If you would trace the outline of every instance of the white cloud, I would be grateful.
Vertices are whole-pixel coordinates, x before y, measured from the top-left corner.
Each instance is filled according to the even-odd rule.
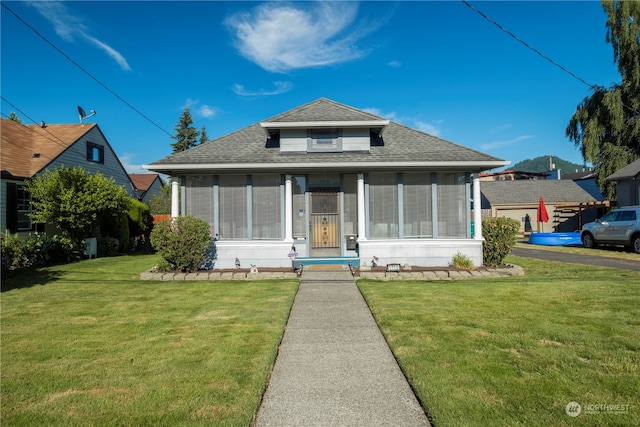
[[[68,41],[74,41],[76,37],[79,37],[103,50],[106,54],[115,60],[123,70],[130,72],[131,68],[124,57],[117,51],[107,44],[101,41],[89,34],[87,28],[84,24],[81,19],[71,14],[65,5],[61,2],[49,1],[33,1],[29,3],[37,9],[39,13],[52,23],[57,34],[64,39]]]
[[[522,135],[517,137],[510,140],[497,141],[493,141],[488,143],[480,144],[480,148],[487,151],[498,148],[501,148],[513,145],[521,141],[530,139],[535,138],[535,135]]]
[[[131,174],[132,173],[150,173],[149,171],[143,168],[141,164],[135,164],[131,163],[132,158],[136,156],[126,153],[122,155],[118,155],[119,159],[127,173]]]
[[[356,18],[358,7],[355,2],[313,2],[292,3],[268,3],[257,7],[250,12],[238,13],[227,18],[225,23],[236,36],[236,44],[241,54],[267,71],[276,72],[286,72],[294,69],[324,66],[354,60],[367,54],[356,46],[355,42],[374,29],[375,25],[361,26],[362,30],[355,30],[345,34]]]
[[[369,113],[380,117],[386,119],[391,120],[398,121],[397,114],[394,112],[384,112],[380,109],[375,107],[370,107],[368,108],[363,108],[362,110]]]
[[[212,118],[217,114],[217,110],[213,107],[206,104],[198,105],[200,103],[199,99],[195,99],[187,98],[184,105],[179,110],[183,110],[188,107],[192,115],[196,115],[207,118]]]
[[[393,60],[387,63],[388,66],[394,68],[400,68],[402,64],[398,61],[397,60]]]
[[[206,118],[211,118],[215,116],[216,115],[216,111],[214,108],[207,105],[203,105],[198,108],[198,113],[202,116]]]
[[[441,123],[441,121],[436,122],[436,124],[433,124],[420,121],[415,121],[415,127],[419,130],[428,134],[439,137],[441,136],[441,132],[439,128],[435,125]]]
[[[275,81],[277,82],[273,82],[274,88],[270,90],[265,89],[261,89],[252,91],[245,88],[244,85],[236,84],[233,86],[233,90],[237,95],[244,96],[267,96],[276,95],[280,94],[285,93],[291,90],[293,86],[291,82]]]

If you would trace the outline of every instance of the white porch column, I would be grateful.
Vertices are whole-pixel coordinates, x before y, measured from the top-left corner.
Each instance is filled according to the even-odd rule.
[[[171,180],[171,218],[177,218],[179,215],[179,208],[180,204],[179,195],[179,179],[176,177],[172,177]]]
[[[479,174],[475,174],[473,177],[473,190],[474,210],[473,214],[474,228],[474,240],[483,240],[482,233],[481,210],[481,198],[480,183]]]
[[[292,205],[292,179],[291,175],[286,175],[285,178],[285,241],[289,242],[293,242],[293,228]]]
[[[364,174],[360,173],[357,177],[357,204],[358,208],[357,212],[358,222],[358,241],[362,241],[366,240],[366,229],[365,202],[365,195]]]

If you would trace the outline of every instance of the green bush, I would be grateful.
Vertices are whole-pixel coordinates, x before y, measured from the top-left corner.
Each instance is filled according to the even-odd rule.
[[[517,234],[521,225],[517,220],[503,217],[497,218],[482,218],[482,234],[484,239],[483,246],[483,262],[485,266],[497,266],[501,264],[506,256],[510,253],[517,240]]]
[[[131,240],[130,247],[139,250],[150,250],[150,234],[153,228],[153,217],[150,212],[150,208],[143,203],[137,200],[132,200],[131,207],[128,213],[129,220],[130,240]]]
[[[17,234],[6,233],[2,239],[2,262],[3,268],[7,268],[14,269],[35,266],[39,264],[49,264],[70,262],[82,259],[84,255],[84,242],[73,239],[65,236],[55,235],[50,238],[45,234],[30,234],[27,236],[21,237]]]
[[[106,237],[102,238],[97,238],[97,257],[103,257],[114,256],[118,254],[120,250],[121,246],[121,242],[117,239],[113,237]]]
[[[208,223],[198,218],[190,216],[184,216],[176,218],[164,220],[154,226],[150,237],[152,245],[158,252],[164,261],[159,268],[165,270],[169,268],[176,269],[185,272],[195,271],[205,263],[207,254],[207,249],[211,241]]]

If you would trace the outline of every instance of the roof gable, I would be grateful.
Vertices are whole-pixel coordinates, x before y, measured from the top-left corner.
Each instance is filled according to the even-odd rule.
[[[358,121],[375,121],[384,120],[383,118],[325,98],[320,99],[277,115],[263,121],[268,122],[336,122],[343,121],[347,122]]]
[[[55,124],[44,127],[36,125],[26,125],[10,120],[2,119],[0,123],[1,149],[0,169],[4,172],[20,178],[30,178],[34,176],[97,125],[63,124]]]
[[[640,159],[638,159],[614,173],[606,178],[607,181],[614,181],[630,179],[634,179],[640,175]]]
[[[134,186],[138,190],[146,191],[153,185],[154,181],[159,180],[159,175],[154,173],[147,173],[145,174],[129,174],[130,179]],[[161,186],[163,181],[160,181]]]

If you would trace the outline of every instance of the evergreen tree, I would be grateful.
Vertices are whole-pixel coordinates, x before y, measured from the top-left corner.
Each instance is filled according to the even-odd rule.
[[[206,132],[206,127],[203,125],[200,131],[200,138],[199,142],[200,144],[204,144],[208,140],[208,136]]]
[[[198,137],[200,133],[196,128],[192,126],[193,122],[189,107],[186,106],[178,121],[174,129],[176,130],[176,134],[172,137],[176,142],[172,143],[173,150],[172,154],[185,151],[197,145]]]
[[[592,95],[587,97],[579,104],[566,129],[566,134],[582,152],[583,158],[593,164],[598,185],[605,196],[610,200],[615,200],[615,185],[605,181],[606,177],[640,157],[640,2],[632,1],[603,0],[601,4],[607,15],[607,27],[606,40],[613,46],[613,59],[622,78],[621,83],[617,83],[608,88],[594,86]]]

